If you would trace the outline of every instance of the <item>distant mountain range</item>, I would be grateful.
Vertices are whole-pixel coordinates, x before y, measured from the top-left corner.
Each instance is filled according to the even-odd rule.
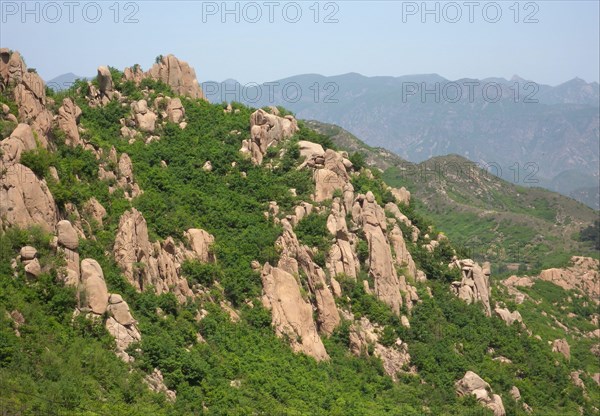
[[[92,79],[92,77],[85,77],[77,75],[73,73],[66,73],[46,81],[46,85],[56,91],[60,91],[65,90],[72,86],[77,79]]]
[[[252,106],[282,105],[294,111],[298,118],[318,120],[339,125],[373,146],[386,148],[412,162],[420,162],[436,156],[455,154],[463,156],[511,182],[525,186],[541,186],[574,198],[596,209],[600,208],[599,175],[599,85],[576,78],[555,87],[535,83],[516,76],[509,80],[500,78],[448,80],[436,74],[413,75],[398,77],[367,77],[354,73],[328,77],[315,74],[300,75],[268,83],[243,86],[234,80],[203,83],[204,90],[210,102],[239,101]]]
[[[372,146],[385,148],[412,162],[421,162],[433,157],[454,154],[463,156],[512,183],[525,186],[540,186],[573,198],[600,210],[599,159],[599,84],[576,78],[554,87],[537,83],[515,76],[510,79],[498,78],[449,80],[436,74],[368,77],[355,73],[328,77],[316,74],[299,75],[259,85],[255,83],[243,85],[231,79],[221,82],[204,82],[202,86],[207,98],[214,103],[237,101],[255,107],[281,105],[295,112],[297,118],[318,120],[339,125]],[[70,73],[49,80],[48,84],[55,89],[67,88],[80,76]]]

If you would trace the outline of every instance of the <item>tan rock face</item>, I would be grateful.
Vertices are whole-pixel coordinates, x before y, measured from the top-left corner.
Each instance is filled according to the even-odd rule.
[[[157,119],[157,115],[149,109],[146,100],[142,100],[144,99],[138,101],[131,104],[132,111],[136,124],[140,131],[152,133],[155,129],[155,124]]]
[[[62,220],[58,222],[56,227],[58,239],[58,244],[63,246],[72,250],[77,250],[79,242],[79,238],[76,230],[72,225],[70,221],[66,220]]]
[[[505,321],[508,326],[512,325],[514,322],[518,322],[522,323],[523,322],[521,314],[517,311],[510,312],[509,309],[496,307],[495,312],[501,319]]]
[[[77,106],[71,98],[64,98],[61,106],[58,111],[58,124],[60,128],[65,134],[65,141],[67,145],[76,146],[82,144],[79,134],[78,127],[79,119],[82,113],[81,109]]]
[[[556,352],[561,353],[568,361],[570,358],[570,347],[566,340],[567,339],[557,339],[553,341],[552,346],[552,352]]]
[[[113,317],[119,324],[126,326],[133,325],[136,321],[131,314],[127,303],[123,299],[120,295],[116,294],[111,294],[109,298],[109,303],[107,308],[109,315]]]
[[[398,338],[392,346],[387,347],[379,343],[379,333],[384,329],[379,327],[374,326],[366,317],[362,317],[359,321],[355,321],[351,326],[349,336],[350,350],[355,356],[368,355],[371,348],[374,356],[382,360],[384,371],[396,382],[398,373],[414,372],[414,369],[407,369],[410,363],[411,358],[408,351],[408,346]]]
[[[266,112],[260,108],[252,114],[250,119],[251,133],[251,139],[242,141],[241,152],[250,154],[253,162],[258,165],[262,164],[263,159],[268,147],[275,145],[285,139],[290,137],[299,130],[296,120],[291,116],[280,117]]]
[[[577,290],[587,295],[597,303],[600,303],[600,271],[599,273],[600,262],[592,258],[575,256],[571,258],[571,265],[563,269],[548,269],[541,272],[539,278],[553,283],[561,287],[566,290]]]
[[[409,205],[410,203],[411,194],[410,193],[405,187],[401,187],[400,189],[396,188],[391,188],[391,192],[392,194],[396,199],[397,203],[402,204]]]
[[[107,311],[108,301],[108,293],[102,269],[96,260],[90,259],[84,259],[81,263],[81,280],[85,295],[85,301],[84,305],[90,308],[93,313],[100,315]]]
[[[97,222],[99,226],[103,226],[103,219],[106,215],[106,211],[105,209],[96,198],[92,197],[89,201],[87,201],[84,207],[84,212]]]
[[[369,273],[374,281],[374,292],[377,297],[393,309],[394,313],[399,315],[402,304],[402,298],[400,290],[400,282],[397,275],[389,241],[384,233],[387,228],[386,218],[384,211],[376,202],[372,193],[368,191],[367,195],[358,195],[355,200],[352,210],[353,221],[362,228],[367,240],[369,247]]]
[[[45,181],[38,179],[31,170],[23,165],[16,163],[6,167],[4,174],[0,178],[0,221],[8,226],[17,226],[25,228],[35,224],[40,226],[48,232],[53,232],[57,221],[57,209],[52,195],[46,185]]]
[[[459,282],[452,282],[451,289],[455,295],[469,304],[473,302],[482,302],[487,316],[491,316],[491,308],[490,303],[491,289],[489,281],[489,276],[485,275],[482,268],[476,263],[469,259],[464,260],[456,260],[450,264],[450,268],[460,268],[463,279]]]
[[[99,92],[103,95],[107,96],[112,99],[112,94],[114,90],[112,76],[108,67],[104,66],[100,66],[97,70],[97,79],[99,87]]]
[[[388,236],[390,242],[396,256],[396,262],[399,266],[404,267],[407,269],[409,275],[414,278],[417,276],[417,270],[416,265],[410,253],[407,248],[403,233],[398,225],[394,225]]]
[[[186,96],[195,99],[205,99],[203,92],[196,78],[196,74],[193,68],[186,62],[182,61],[172,55],[162,56],[159,62],[154,65],[144,76],[155,80],[159,80],[170,86],[176,94]]]
[[[176,98],[169,100],[166,111],[167,113],[167,117],[169,121],[175,123],[179,123],[183,121],[185,114],[185,110],[179,98]]]
[[[121,325],[114,317],[110,316],[105,322],[105,326],[110,335],[115,339],[116,345],[116,355],[124,361],[129,362],[134,360],[126,353],[126,349],[134,342],[139,342],[141,339],[141,334],[135,325]]]
[[[150,243],[148,236],[148,231],[146,221],[140,212],[134,208],[124,213],[121,218],[115,239],[114,252],[115,259],[129,281],[139,292],[152,285],[158,294],[173,292],[181,303],[188,297],[194,296],[186,280],[180,274],[181,264],[187,259],[214,261],[208,246],[215,238],[200,230],[188,230],[187,234],[193,249],[188,251],[181,243],[177,243],[170,237],[162,242]]]
[[[327,267],[332,277],[341,274],[356,279],[360,270],[360,264],[355,251],[355,246],[357,242],[356,236],[348,231],[348,227],[346,221],[346,209],[344,204],[340,198],[335,198],[332,204],[331,213],[328,218],[327,225],[328,230],[336,239],[329,252],[327,260]]]
[[[312,251],[306,246],[302,246],[299,242],[288,220],[285,219],[280,222],[284,231],[281,237],[277,240],[276,245],[281,248],[281,256],[278,265],[278,267],[294,275],[298,275],[299,268],[306,274],[308,281],[308,285],[315,298],[318,318],[317,320],[320,331],[329,336],[340,323],[340,319],[331,289],[328,287],[326,276],[322,268],[315,263],[312,258]]]
[[[21,122],[13,131],[9,137],[0,142],[0,147],[2,151],[2,165],[6,166],[10,164],[19,163],[22,152],[35,150],[37,146],[31,127],[27,124]]]
[[[489,384],[482,379],[475,373],[471,371],[467,371],[464,377],[455,383],[455,387],[456,391],[459,396],[471,395],[475,395],[480,403],[494,412],[494,416],[505,416],[506,414],[501,397],[497,394],[493,394],[489,385]]]
[[[317,328],[312,316],[312,308],[309,302],[303,299],[298,282],[294,276],[281,268],[271,266],[267,263],[263,268],[261,276],[263,284],[263,296],[262,300],[265,307],[271,310],[272,316],[272,324],[278,337],[286,337],[294,351],[302,352],[313,357],[318,361],[330,359],[318,334]]]
[[[146,376],[144,380],[151,390],[156,393],[160,393],[165,394],[168,400],[172,402],[176,401],[176,392],[169,390],[164,383],[162,374],[160,370],[154,369],[153,373]]]
[[[51,114],[46,108],[45,83],[37,73],[28,71],[26,66],[19,52],[11,52],[3,47],[0,51],[0,84],[3,86],[12,86],[14,89],[14,98],[17,104],[19,111],[19,121],[29,124],[37,134],[41,145],[47,147],[48,143],[47,136],[51,126],[52,118]]]
[[[298,143],[300,151],[300,155],[308,159],[312,158],[313,156],[318,157],[324,157],[325,152],[322,146],[319,144],[308,141],[299,141]]]
[[[208,263],[215,262],[216,258],[212,252],[210,247],[214,242],[214,236],[213,236],[204,230],[200,229],[190,229],[183,234],[187,238],[191,248],[195,253],[198,259],[202,262]]]

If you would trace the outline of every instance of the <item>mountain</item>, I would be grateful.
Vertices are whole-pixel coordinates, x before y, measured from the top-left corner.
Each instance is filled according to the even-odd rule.
[[[577,237],[579,232],[599,217],[598,212],[572,199],[546,189],[520,186],[501,179],[467,159],[457,155],[435,157],[417,164],[406,161],[384,149],[369,147],[341,127],[315,121],[308,121],[307,125],[330,138],[341,149],[364,154],[367,163],[383,171],[382,177],[390,186],[407,188],[416,199],[416,206],[456,243],[464,246],[473,258],[483,261],[491,261],[499,271],[517,267],[539,269],[554,267],[563,263],[575,253],[594,255],[595,249],[579,241]]]
[[[302,119],[314,119],[338,125],[361,138],[371,146],[387,148],[410,162],[420,162],[436,156],[459,154],[484,166],[492,165],[499,176],[522,186],[546,186],[565,195],[577,197],[582,194],[578,188],[599,187],[599,85],[575,79],[555,87],[542,85],[516,77],[508,81],[500,78],[447,80],[437,75],[417,75],[398,77],[367,77],[357,74],[347,74],[339,76],[300,75],[264,84],[258,87],[228,84],[228,89],[216,83],[210,83],[214,92],[206,96],[213,102],[236,100],[253,106],[284,105]],[[561,186],[551,185],[565,171],[576,172],[582,182]],[[583,199],[595,209],[600,209],[598,198]]]
[[[11,414],[120,415],[410,415],[599,415],[600,376],[598,331],[599,259],[573,255],[557,268],[506,277],[488,262],[479,263],[424,215],[423,202],[404,188],[389,187],[359,153],[348,153],[334,144],[334,136],[373,152],[373,163],[390,164],[395,158],[381,149],[372,149],[330,126],[333,136],[323,135],[283,108],[258,109],[239,104],[210,104],[205,98],[191,66],[172,55],[161,55],[150,69],[98,67],[97,77],[60,92],[30,86],[44,84],[35,71],[29,71],[18,52],[0,48],[0,335],[0,407]],[[513,189],[477,174],[478,185],[448,180],[435,191],[450,194],[452,183],[481,195],[469,197],[471,206],[495,197],[512,211],[534,216],[529,204],[536,204],[543,219],[554,208],[512,195]],[[597,224],[581,232],[592,245]],[[579,219],[578,203],[569,214]],[[562,229],[570,224],[557,220],[554,226]],[[495,230],[480,229],[484,238]],[[508,192],[503,200],[493,192]]]
[[[91,79],[91,77],[85,77],[79,76],[73,73],[65,73],[46,81],[46,85],[56,91],[61,91],[66,90],[73,86],[76,80],[81,79]]]

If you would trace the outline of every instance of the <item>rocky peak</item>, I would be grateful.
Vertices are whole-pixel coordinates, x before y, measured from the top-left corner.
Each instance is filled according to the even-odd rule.
[[[456,259],[448,266],[452,268],[457,268],[461,271],[462,279],[461,281],[452,282],[451,289],[458,297],[468,303],[479,302],[483,304],[486,315],[491,317],[491,308],[490,303],[491,289],[489,279],[489,267],[487,271],[488,274],[484,273],[484,269],[480,265],[469,259],[461,260]]]
[[[456,391],[459,396],[472,395],[476,396],[477,400],[485,406],[493,411],[495,416],[505,416],[506,414],[501,397],[497,394],[493,394],[490,385],[475,373],[471,371],[467,371],[462,379],[461,379],[455,383],[455,387]]]

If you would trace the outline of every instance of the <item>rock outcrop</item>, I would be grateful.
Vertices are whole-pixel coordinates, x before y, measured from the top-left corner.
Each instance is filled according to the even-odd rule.
[[[152,111],[148,107],[146,100],[143,99],[138,101],[134,101],[131,105],[132,113],[137,127],[140,131],[150,133],[154,133],[156,121],[158,116]]]
[[[159,80],[170,86],[175,93],[179,95],[186,96],[193,99],[206,99],[197,80],[195,71],[188,63],[178,59],[170,54],[166,56],[161,56],[158,60],[144,76],[155,80]]]
[[[287,219],[282,219],[281,224],[283,227],[283,233],[276,242],[276,246],[280,248],[281,252],[278,268],[282,269],[294,276],[300,276],[299,270],[302,270],[307,277],[308,286],[315,298],[317,313],[317,320],[320,331],[329,336],[341,321],[337,309],[333,295],[327,283],[326,275],[322,268],[313,261],[312,255],[312,251],[306,246],[301,245],[294,232],[291,225]]]
[[[568,360],[570,359],[570,347],[566,339],[557,339],[552,342],[552,352],[557,352],[561,354]]]
[[[108,317],[105,323],[106,330],[115,338],[116,344],[116,354],[126,362],[130,362],[134,360],[126,351],[130,344],[141,341],[141,334],[136,324],[137,322],[130,313],[129,306],[119,294],[111,294],[108,299],[108,305],[107,307]]]
[[[502,399],[499,395],[492,393],[490,385],[475,373],[471,371],[467,371],[462,379],[455,383],[455,387],[456,391],[459,396],[471,395],[475,395],[478,401],[486,407],[490,409],[494,412],[494,416],[505,416],[506,414],[503,404]]]
[[[410,369],[410,357],[407,344],[397,338],[394,344],[390,346],[385,346],[379,342],[379,333],[384,329],[372,324],[367,317],[361,317],[360,320],[353,322],[350,328],[349,337],[349,346],[352,353],[357,356],[372,354],[382,360],[384,371],[396,382],[398,373],[415,372],[414,368]]]
[[[144,380],[149,387],[152,392],[164,394],[170,402],[174,402],[176,399],[176,392],[168,389],[164,383],[163,378],[161,371],[155,368],[152,373],[146,376]]]
[[[114,252],[116,262],[120,266],[129,282],[140,292],[151,285],[160,294],[172,291],[182,303],[187,297],[194,296],[186,280],[180,274],[181,264],[187,259],[194,259],[202,261],[215,261],[207,246],[215,239],[201,230],[191,229],[186,233],[192,246],[192,250],[188,250],[181,243],[177,243],[170,237],[161,242],[150,243],[146,221],[140,212],[134,208],[122,214],[115,239]]]
[[[80,299],[80,303],[83,308],[89,308],[94,314],[101,315],[106,312],[108,305],[108,292],[104,277],[103,270],[96,260],[90,259],[84,259],[81,263],[81,282],[83,290],[83,293]]]
[[[369,248],[369,275],[374,279],[374,290],[376,297],[391,307],[394,312],[399,315],[402,304],[402,298],[400,290],[400,282],[397,275],[389,243],[385,234],[387,227],[387,223],[384,211],[376,202],[373,194],[369,192],[365,195],[358,195],[355,200],[352,210],[352,216],[354,223],[361,227],[366,237]]]
[[[566,290],[577,290],[588,296],[597,303],[600,303],[600,274],[599,270],[600,264],[599,260],[587,257],[573,256],[571,259],[571,263],[568,267],[561,269],[556,268],[544,270],[539,274],[539,279],[551,282],[561,287]]]
[[[78,252],[79,240],[79,235],[69,220],[62,220],[57,223],[56,229],[57,233],[57,249],[64,254],[66,262],[66,268],[65,284],[73,286],[77,286],[80,278],[80,257]]]
[[[3,227],[16,226],[24,228],[34,225],[38,225],[48,232],[53,232],[58,218],[55,201],[44,180],[40,180],[27,166],[16,163],[6,166],[0,177],[0,221]]]
[[[409,205],[410,203],[411,194],[410,193],[405,187],[400,187],[402,188],[392,188],[390,189],[392,194],[395,198],[397,202],[397,203],[402,204]]]
[[[260,108],[251,115],[250,123],[251,131],[250,130],[251,138],[242,141],[242,145],[241,152],[250,154],[253,163],[260,165],[269,147],[276,145],[286,138],[290,137],[299,130],[297,122],[293,116],[281,117],[268,113]]]
[[[82,113],[81,109],[79,108],[71,98],[64,98],[61,106],[58,111],[58,124],[60,128],[65,134],[65,144],[72,146],[77,146],[82,144],[79,133],[78,127],[79,119]]]
[[[5,167],[12,164],[20,162],[22,152],[35,150],[37,146],[32,129],[28,124],[20,123],[13,131],[9,137],[0,142],[0,147],[2,154],[1,165]]]
[[[94,221],[101,227],[103,224],[103,220],[106,215],[106,210],[100,203],[96,198],[93,197],[89,200],[88,200],[84,206],[84,212],[88,217]]]
[[[52,116],[46,107],[46,101],[45,84],[41,77],[33,70],[28,70],[20,54],[16,51],[13,52],[3,47],[0,51],[0,83],[2,91],[9,86],[13,87],[15,103],[17,103],[19,115],[19,121],[30,125],[37,135],[40,143],[43,147],[48,147],[48,136],[52,123]]]
[[[457,268],[461,271],[462,277],[461,281],[452,282],[451,289],[455,295],[469,304],[476,302],[482,302],[486,315],[491,317],[491,308],[490,303],[491,289],[489,281],[489,275],[485,274],[481,266],[469,259],[464,260],[455,260],[448,266],[452,268]]]
[[[24,267],[25,272],[27,277],[35,279],[41,275],[42,271],[41,266],[37,257],[37,250],[33,247],[29,246],[25,246],[21,248],[18,258]]]
[[[313,357],[318,361],[328,360],[329,357],[319,336],[312,314],[312,308],[309,302],[303,298],[296,278],[290,273],[278,267],[273,267],[267,263],[263,267],[261,275],[263,286],[263,295],[262,299],[263,305],[271,311],[272,317],[272,324],[278,337],[286,337],[295,352],[302,352]]]
[[[517,311],[510,312],[509,309],[496,307],[494,311],[501,319],[505,321],[508,326],[512,325],[515,322],[523,323],[522,317],[520,313]]]
[[[349,232],[346,220],[347,211],[343,203],[340,198],[335,198],[332,203],[331,212],[327,221],[327,226],[328,230],[335,238],[335,242],[331,247],[330,251],[327,258],[327,267],[331,276],[343,274],[348,277],[355,279],[360,271],[360,263],[357,256],[356,251],[357,238],[355,234]]]

